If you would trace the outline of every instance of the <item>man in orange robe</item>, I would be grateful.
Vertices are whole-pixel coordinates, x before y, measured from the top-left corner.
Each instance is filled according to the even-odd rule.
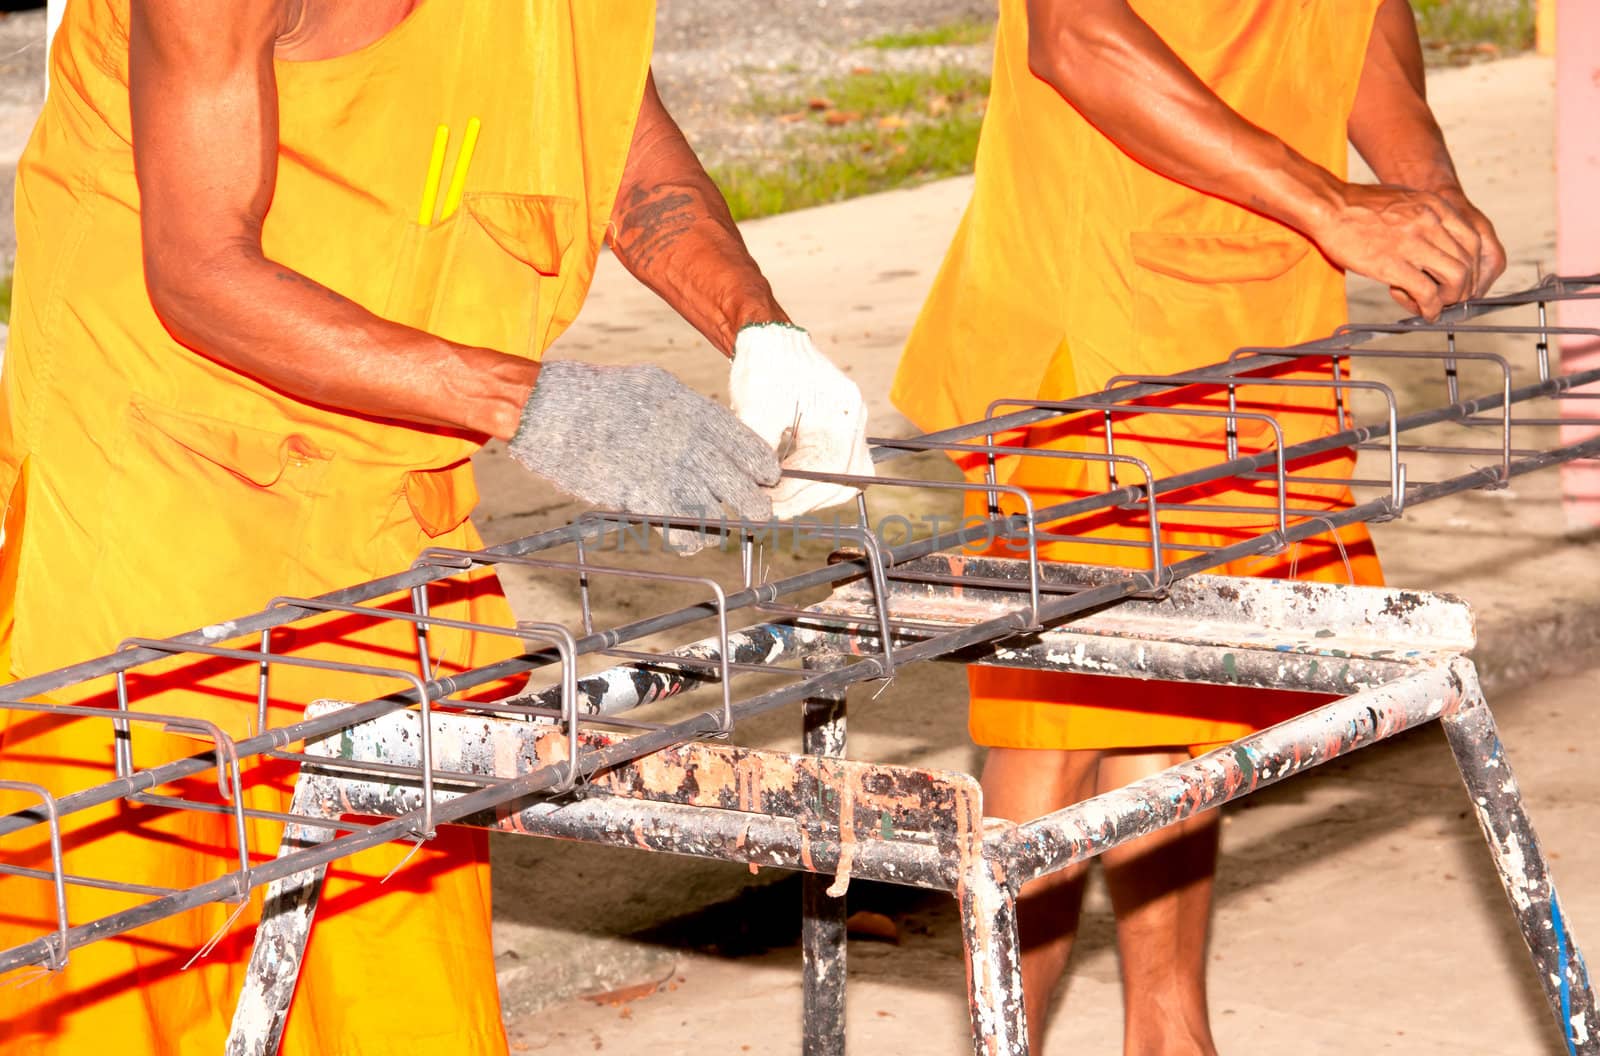
[[[640,0],[227,0],[73,0],[52,50],[50,96],[18,169],[16,287],[0,404],[0,683],[110,653],[125,636],[169,636],[263,608],[275,595],[308,596],[403,569],[427,546],[478,547],[468,516],[477,499],[468,456],[493,435],[526,467],[590,502],[658,514],[793,515],[849,496],[843,489],[779,481],[773,442],[799,418],[790,467],[867,472],[861,395],[785,316],[648,76],[655,6]],[[490,941],[486,846],[482,833],[446,829],[381,888],[407,847],[376,848],[333,867],[287,1028],[285,1050],[300,1054],[505,1051]],[[8,1053],[219,1053],[248,957],[254,904],[238,922],[216,905],[72,951],[66,970],[0,994],[0,1047]],[[732,359],[733,414],[655,368],[540,364],[540,357],[580,310],[603,243]],[[124,802],[66,818],[66,871],[76,875],[182,889],[238,868],[229,816]],[[0,778],[69,793],[114,777],[110,724],[0,710]],[[202,717],[238,738],[256,717],[250,666],[191,659],[141,670],[128,680],[134,709]],[[339,617],[276,637],[274,652],[415,672],[414,633]],[[274,667],[270,717],[286,723],[312,698],[372,699],[403,686],[399,681]],[[0,949],[49,934],[55,917],[49,883],[0,873]],[[509,627],[511,616],[492,576],[430,591],[433,613]],[[427,644],[441,676],[520,651],[515,644],[432,627]],[[202,752],[205,741],[141,726],[131,738],[139,767]],[[292,766],[248,767],[247,806],[282,811],[293,783]],[[49,870],[49,848],[40,826],[0,839],[0,865]],[[67,900],[75,924],[137,904],[140,896],[74,885]],[[55,703],[111,703],[105,681],[53,695]],[[273,851],[277,827],[252,820],[252,850]],[[231,923],[227,939],[191,968],[188,958]],[[201,780],[161,791],[206,798]],[[430,162],[439,125],[451,157]],[[7,791],[0,814],[33,805]]]
[[[1406,0],[1002,0],[992,92],[979,149],[974,196],[903,357],[893,392],[897,405],[928,431],[982,419],[993,399],[1064,399],[1098,390],[1119,374],[1168,374],[1219,362],[1239,346],[1281,346],[1324,336],[1345,320],[1344,268],[1385,282],[1401,305],[1432,318],[1446,305],[1486,291],[1505,265],[1492,225],[1465,198],[1424,95],[1420,45]],[[983,777],[988,813],[1026,820],[1131,781],[1305,709],[1304,697],[974,667],[970,672],[972,736],[990,748]],[[1218,833],[1215,811],[1105,854],[1105,871],[1118,923],[1129,1053],[1212,1053],[1203,970]],[[1036,1052],[1051,994],[1069,959],[1084,871],[1069,870],[1022,892],[1023,983]],[[1224,460],[1221,422],[1145,415],[1117,419],[1118,453],[1143,457],[1160,478]],[[1225,546],[1271,525],[1275,487],[1236,483],[1188,495],[1236,512],[1164,516],[1162,535],[1171,546]],[[1366,533],[1356,527],[1269,559],[1233,563],[1224,572],[1377,583],[1381,574]],[[1083,536],[1139,541],[1149,525],[1117,511],[1051,526],[1050,558],[1148,568],[1149,551],[1085,542]],[[1275,415],[1289,445],[1338,431],[1329,389],[1242,387],[1242,401]],[[1040,508],[1105,490],[1104,465],[1024,456],[1007,460],[1008,482],[1026,487]],[[1063,452],[1105,451],[1099,421],[1044,422],[1014,439]],[[1291,506],[1332,510],[1351,501],[1342,486],[1304,483],[1291,489]],[[1363,186],[1346,181],[1347,141],[1357,146],[1384,184]],[[1348,478],[1354,452],[1333,454],[1306,475]],[[1266,425],[1241,423],[1246,451],[1270,446]],[[1281,372],[1287,377],[1329,377],[1322,366]]]

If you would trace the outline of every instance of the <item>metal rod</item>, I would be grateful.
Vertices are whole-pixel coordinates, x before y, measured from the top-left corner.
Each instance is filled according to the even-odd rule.
[[[1397,680],[1333,702],[1157,774],[1012,828],[999,842],[995,854],[1006,862],[1013,883],[1021,884],[1095,856],[1111,848],[1259,790],[1295,774],[1451,712],[1463,699],[1463,678],[1456,665],[1426,667]]]
[[[1539,841],[1522,803],[1520,792],[1472,666],[1464,662],[1460,666],[1464,705],[1443,717],[1442,724],[1499,875],[1569,1053],[1573,1056],[1594,1056],[1600,1052],[1600,1017],[1586,967],[1566,920]]]
[[[802,949],[803,1029],[802,1052],[807,1056],[845,1056],[845,989],[847,965],[847,903],[843,893],[831,894],[829,876],[808,872],[802,876]],[[843,758],[846,747],[846,693],[830,692],[806,698],[803,707],[803,752],[814,756]],[[839,658],[821,655],[806,659],[807,668],[818,670],[841,666]]]

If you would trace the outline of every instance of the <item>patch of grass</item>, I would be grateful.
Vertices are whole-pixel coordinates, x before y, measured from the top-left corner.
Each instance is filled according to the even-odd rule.
[[[866,117],[880,117],[924,108],[935,98],[955,99],[988,95],[989,75],[976,70],[951,66],[929,71],[867,71],[847,76],[831,78],[818,84],[807,95],[774,97],[758,93],[752,96],[746,112],[769,116],[794,115],[810,110],[856,114]]]
[[[1535,0],[1410,0],[1417,19],[1419,34],[1431,58],[1443,53],[1447,59],[1471,57],[1474,51],[1490,54],[1525,50],[1533,46],[1535,30]]]
[[[832,102],[835,110],[842,112],[858,112],[870,118],[925,109],[936,99],[954,101],[987,96],[990,79],[986,73],[961,67],[944,67],[933,71],[898,72],[878,71],[834,79],[824,84],[822,94]]]
[[[937,46],[981,44],[991,39],[994,29],[993,20],[963,19],[932,27],[882,35],[863,41],[863,46],[883,50],[898,50]]]
[[[11,312],[11,306],[13,282],[13,277],[12,273],[7,273],[0,281],[0,322],[8,326]]]
[[[736,220],[752,219],[971,172],[982,118],[978,116],[960,115],[944,120],[885,132],[865,129],[828,133],[795,154],[789,163],[777,168],[758,164],[729,165],[712,170],[712,176],[725,195]]]
[[[986,73],[950,66],[926,73],[869,72],[823,82],[806,98],[762,99],[752,103],[757,112],[774,116],[793,128],[770,159],[714,167],[711,174],[725,194],[735,218],[741,220],[794,210],[971,171],[989,87]]]

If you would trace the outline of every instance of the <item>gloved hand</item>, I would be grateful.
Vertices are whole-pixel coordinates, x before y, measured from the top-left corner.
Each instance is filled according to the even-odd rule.
[[[602,366],[570,361],[552,361],[543,366],[507,450],[520,465],[587,503],[632,513],[717,519],[727,506],[737,518],[760,521],[772,517],[772,499],[765,489],[779,482],[779,466],[774,451],[727,409],[687,387],[673,375],[655,366]],[[667,544],[681,553],[692,553],[717,539],[694,530],[669,530]]]
[[[730,376],[731,405],[739,418],[781,455],[784,468],[868,476],[874,472],[866,441],[866,408],[858,387],[816,349],[806,331],[783,323],[747,326],[737,334]],[[785,478],[772,493],[774,515],[781,520],[851,500],[860,490],[849,486]]]

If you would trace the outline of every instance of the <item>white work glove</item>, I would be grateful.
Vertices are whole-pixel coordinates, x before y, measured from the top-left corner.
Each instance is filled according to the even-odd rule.
[[[731,408],[749,428],[779,452],[783,469],[870,476],[874,469],[866,441],[866,408],[859,388],[816,348],[805,330],[785,324],[774,323],[747,326],[738,333],[730,375]],[[782,520],[852,500],[860,489],[846,485],[785,478],[772,491],[774,517]]]

